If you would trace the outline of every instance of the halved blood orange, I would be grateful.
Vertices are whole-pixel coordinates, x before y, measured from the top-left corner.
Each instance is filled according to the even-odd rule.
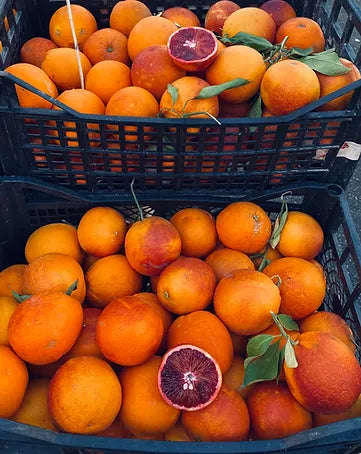
[[[160,393],[165,401],[170,405],[181,410],[192,411],[198,410],[207,406],[213,402],[219,393],[222,382],[222,374],[219,365],[212,356],[202,349],[193,345],[184,344],[176,347],[168,351],[164,356],[158,372],[158,386]]]
[[[218,42],[214,33],[206,29],[199,27],[184,27],[175,31],[169,38],[167,46],[169,55],[177,66],[187,71],[192,72],[202,71],[205,69],[215,60],[218,48]]]

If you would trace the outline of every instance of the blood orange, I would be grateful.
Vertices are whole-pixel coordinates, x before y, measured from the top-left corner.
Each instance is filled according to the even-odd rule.
[[[177,30],[170,36],[167,46],[169,55],[177,66],[187,71],[192,72],[202,71],[205,69],[215,60],[218,48],[218,43],[216,37],[212,31],[198,27],[185,27]]]
[[[164,400],[170,405],[181,410],[192,411],[198,410],[207,406],[215,400],[220,390],[222,382],[222,374],[219,366],[212,356],[205,351],[193,345],[184,344],[176,347],[168,351],[163,358],[158,374],[158,388]]]

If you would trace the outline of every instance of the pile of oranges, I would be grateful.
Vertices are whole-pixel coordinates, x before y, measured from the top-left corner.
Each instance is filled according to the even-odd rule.
[[[272,223],[266,211],[252,202],[235,202],[222,209],[216,218],[202,208],[185,208],[175,213],[170,220],[156,216],[145,217],[130,224],[113,208],[104,206],[92,208],[84,214],[77,227],[65,223],[49,224],[39,228],[30,235],[25,246],[26,264],[15,264],[0,272],[0,417],[57,431],[115,437],[181,441],[231,441],[281,438],[313,427],[361,415],[361,369],[356,359],[352,333],[346,322],[336,314],[319,311],[326,293],[326,278],[321,266],[315,259],[323,248],[324,234],[318,222],[305,212],[289,212],[282,229]],[[193,411],[182,411],[164,399],[159,388],[159,372],[162,366],[162,356],[171,349],[183,345],[201,349],[216,363],[223,381],[216,398],[204,408]],[[286,360],[283,367],[277,363],[278,373],[273,377],[246,379],[264,351],[258,339],[268,339],[269,349],[285,351]],[[286,314],[293,324],[280,329],[275,317],[283,321]],[[290,347],[297,362],[297,367],[290,365]],[[176,384],[184,378],[175,375],[167,378]],[[180,386],[178,397],[188,388]]]
[[[304,63],[290,58],[282,58],[277,62],[266,58],[258,51],[247,45],[225,45],[221,40],[242,33],[265,39],[272,43],[285,42],[285,48],[311,49],[317,53],[325,50],[325,38],[319,25],[309,18],[297,17],[293,8],[283,0],[270,0],[260,7],[241,7],[229,0],[218,1],[209,9],[202,27],[197,16],[189,9],[182,7],[171,7],[159,15],[154,15],[145,4],[137,0],[126,0],[117,2],[110,14],[110,28],[99,29],[92,13],[82,6],[72,5],[72,14],[80,51],[80,60],[86,88],[82,90],[67,8],[62,6],[52,16],[49,25],[50,39],[36,37],[23,44],[20,55],[20,63],[7,67],[7,71],[81,113],[116,116],[205,118],[221,116],[239,117],[247,115],[254,97],[260,92],[264,106],[263,115],[270,116],[287,114],[359,79],[361,74],[352,62],[342,59],[346,74],[330,76],[315,71]],[[17,86],[20,105],[24,107],[51,108],[51,103]],[[227,83],[236,79],[247,80],[245,85],[226,89],[219,94],[202,99],[193,99],[206,87]],[[320,110],[340,110],[346,107],[353,93],[349,93],[322,106]],[[169,83],[178,90],[178,100],[174,100],[169,91]],[[76,132],[67,132],[70,138],[76,136]],[[134,131],[134,127],[126,126],[127,131]]]

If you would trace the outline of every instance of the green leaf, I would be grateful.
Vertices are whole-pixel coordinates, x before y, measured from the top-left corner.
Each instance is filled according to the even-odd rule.
[[[255,359],[248,363],[245,369],[245,374],[243,382],[242,387],[255,383],[262,381],[272,380],[276,378],[278,373],[278,368],[280,352],[279,348],[280,340],[275,343],[270,345],[266,352],[261,356],[256,357]]]
[[[240,78],[236,78],[228,82],[226,82],[222,84],[205,87],[201,90],[197,96],[192,99],[206,99],[214,96],[218,96],[220,94],[224,91],[228,89],[236,88],[251,83],[248,80]]]
[[[271,263],[271,261],[265,257],[264,256],[258,268],[258,271],[261,272]]]
[[[313,48],[302,49],[297,47],[293,47],[287,52],[287,56],[290,57],[294,56],[299,57],[305,57],[313,53]]]
[[[273,44],[264,38],[256,36],[257,35],[249,34],[244,32],[240,32],[233,36],[234,37],[229,37],[226,35],[219,40],[225,44],[229,44],[233,45],[238,44],[244,45],[252,48],[260,52],[269,50],[274,47]]]
[[[262,100],[261,95],[258,95],[256,99],[255,99],[249,112],[248,115],[249,118],[258,118],[262,117]]]
[[[288,215],[288,206],[282,195],[282,203],[280,212],[275,222],[273,231],[269,243],[272,248],[275,249],[278,244],[280,240],[281,233],[286,222]]]
[[[12,294],[14,298],[15,298],[18,303],[21,303],[32,297],[32,295],[21,295],[15,291],[12,291]]]
[[[286,343],[285,350],[285,360],[287,367],[292,368],[296,368],[298,367],[298,363],[295,354],[294,349],[291,343],[290,338],[288,338]]]
[[[71,296],[72,292],[76,290],[78,286],[78,279],[73,283],[72,283],[65,293],[67,294],[65,295]]]
[[[259,356],[253,356],[251,357],[247,357],[244,361],[244,367],[245,369],[249,366],[247,365]]]
[[[340,60],[336,52],[325,51],[297,59],[310,67],[314,70],[322,74],[332,76],[340,75],[348,73],[350,70],[350,68],[345,67]]]
[[[167,90],[171,97],[173,106],[177,101],[178,99],[178,89],[174,86],[172,84],[168,84],[167,86]]]
[[[285,329],[289,331],[299,331],[299,328],[296,322],[289,316],[285,314],[278,314],[277,316],[280,322]]]
[[[271,345],[272,341],[276,336],[264,334],[260,334],[250,339],[247,344],[247,355],[250,356],[256,356],[263,355],[267,350],[270,345]]]

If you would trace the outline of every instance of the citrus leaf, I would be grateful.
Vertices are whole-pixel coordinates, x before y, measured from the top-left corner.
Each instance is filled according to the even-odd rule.
[[[251,357],[247,357],[244,361],[244,368],[247,368],[249,363],[253,361],[253,360],[257,358],[257,356],[253,356]]]
[[[296,368],[298,367],[298,363],[296,358],[293,346],[292,346],[290,338],[288,338],[286,343],[285,350],[285,360],[287,367],[292,368]]]
[[[72,292],[76,290],[78,286],[78,278],[76,281],[72,283],[65,293],[66,295],[71,296]]]
[[[15,291],[12,291],[12,294],[14,298],[15,298],[18,303],[21,303],[32,297],[32,295],[21,295]]]
[[[292,47],[287,54],[287,56],[290,57],[294,56],[305,57],[313,53],[313,49],[312,47],[310,48],[304,49],[296,47]]]
[[[242,387],[255,383],[262,381],[274,380],[277,376],[280,352],[279,348],[280,340],[275,343],[270,345],[266,352],[262,355],[255,358],[255,359],[248,363],[245,369],[245,374],[243,382]]]
[[[280,322],[285,329],[289,331],[299,331],[299,328],[296,322],[289,316],[285,314],[278,314],[277,316]]]
[[[345,67],[340,60],[336,52],[324,51],[326,52],[322,52],[299,58],[298,60],[304,63],[314,70],[324,75],[333,76],[345,74],[349,72],[350,68]]]
[[[197,96],[192,99],[206,99],[214,96],[218,96],[220,94],[224,91],[228,89],[236,88],[251,83],[248,80],[240,78],[236,78],[228,82],[226,82],[222,84],[205,87],[201,90]]]
[[[219,40],[225,44],[230,44],[234,45],[237,44],[245,45],[254,49],[260,52],[269,50],[274,47],[273,44],[264,38],[256,36],[257,35],[250,34],[243,32],[239,32],[231,38],[226,35]]]
[[[267,350],[275,336],[271,335],[264,334],[260,334],[250,339],[247,344],[247,355],[250,356],[256,356],[263,355]]]
[[[282,203],[280,212],[275,222],[274,227],[269,243],[272,248],[275,249],[278,244],[280,240],[280,236],[287,219],[288,215],[288,206],[282,195]]]
[[[258,271],[261,272],[271,263],[271,261],[265,257],[264,256],[258,268]]]
[[[262,102],[261,95],[259,95],[255,100],[253,103],[248,115],[249,118],[258,118],[262,117]]]
[[[170,95],[172,100],[172,104],[174,105],[177,101],[178,97],[178,89],[171,84],[168,84],[167,86],[167,90]]]

